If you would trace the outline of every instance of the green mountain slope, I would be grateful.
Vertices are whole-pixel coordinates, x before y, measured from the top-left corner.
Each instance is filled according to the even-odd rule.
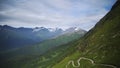
[[[94,28],[89,31],[82,39],[83,40],[80,40],[76,41],[80,43],[77,44],[73,46],[77,46],[78,50],[77,50],[66,57],[58,63],[53,66],[52,68],[120,68],[120,1],[117,1],[116,3],[108,14],[99,21]]]
[[[74,32],[66,33],[57,37],[56,37],[52,39],[47,40],[41,43],[36,44],[31,46],[27,46],[22,48],[16,49],[6,52],[0,53],[1,56],[0,57],[2,57],[1,62],[3,67],[6,68],[10,66],[13,68],[25,68],[23,67],[28,68],[28,67],[30,68],[34,68],[34,66],[37,67],[37,64],[36,62],[40,62],[41,63],[37,63],[40,65],[42,64],[44,68],[43,62],[44,63],[45,63],[49,61],[53,60],[53,58],[56,58],[60,56],[58,55],[62,55],[68,46],[63,45],[66,44],[67,44],[67,43],[80,38],[81,37],[87,32],[85,31],[81,31],[83,32],[77,31]],[[49,57],[47,59],[47,61],[45,61],[45,57]],[[57,52],[56,48],[60,48],[59,49]],[[23,63],[22,60],[25,60]],[[62,51],[63,49],[63,53]],[[48,60],[49,59],[51,60]]]

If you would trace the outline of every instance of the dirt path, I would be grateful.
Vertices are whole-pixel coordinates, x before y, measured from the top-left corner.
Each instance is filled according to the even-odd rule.
[[[66,68],[68,68],[68,65],[72,64],[72,66],[76,68],[80,67],[80,61],[82,60],[86,60],[90,61],[93,65],[98,65],[105,66],[113,68],[118,68],[116,66],[107,64],[97,64],[91,59],[83,57],[80,57],[77,61],[78,66],[77,64],[76,66],[73,60],[70,60],[66,66]]]

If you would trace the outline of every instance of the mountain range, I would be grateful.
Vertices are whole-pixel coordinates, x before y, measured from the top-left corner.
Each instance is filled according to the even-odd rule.
[[[6,25],[2,27],[2,31],[4,27],[4,30],[8,30],[6,31],[7,32],[12,35],[10,35],[10,39],[13,39],[12,41],[10,40],[11,43],[19,47],[16,47],[18,48],[13,47],[7,43],[10,43],[8,42],[9,40],[7,39],[3,41],[8,44],[6,45],[9,46],[13,49],[8,48],[10,49],[8,50],[4,50],[0,52],[1,57],[0,55],[1,59],[2,58],[0,63],[4,65],[5,64],[7,63],[9,67],[9,62],[11,63],[15,63],[12,61],[16,60],[15,61],[17,60],[19,62],[18,60],[21,60],[27,58],[34,58],[34,57],[42,55],[50,50],[55,49],[55,48],[66,44],[74,40],[81,38],[86,32],[87,31],[80,29],[75,28],[77,27],[72,28],[74,27],[68,28],[68,29],[63,31],[62,29],[57,29],[59,28],[54,29],[50,28],[39,27],[39,28],[37,27],[33,29],[29,28],[15,28],[8,26],[7,27]],[[24,37],[27,41],[30,41],[29,45],[24,46],[21,44],[23,46],[19,46],[18,43],[18,42],[21,43],[17,40],[19,39],[18,35],[20,34],[21,35],[20,37],[22,42],[25,42],[26,44],[26,41],[24,41]],[[34,40],[34,39],[36,40],[41,39],[42,36],[42,41],[44,37],[45,40],[40,42],[39,41],[36,43],[31,40],[31,41],[26,39],[26,38],[30,38]],[[9,30],[16,32],[14,33],[16,33],[16,37],[18,38],[14,39],[12,38],[14,37],[13,33],[9,32],[8,31]],[[6,34],[5,32],[5,31],[2,32],[4,33],[3,35],[4,37],[3,38],[4,40],[5,36],[9,36],[7,35],[9,34],[5,35]],[[18,41],[16,43],[18,44],[14,44],[14,41]],[[49,36],[47,39],[46,36]],[[4,49],[2,46],[1,49]],[[35,43],[33,44],[30,43]],[[21,37],[22,35],[22,39]],[[1,65],[0,67],[2,67]],[[12,67],[14,68],[14,66]],[[5,28],[6,27],[8,28]]]
[[[3,51],[11,49],[18,48],[26,46],[30,45],[29,46],[34,44],[42,42],[48,39],[50,39],[58,36],[61,35],[67,31],[65,30],[64,32],[62,29],[58,28],[47,28],[43,27],[29,28],[22,27],[18,28],[16,28],[6,25],[2,25],[4,26],[0,26],[0,45],[1,43],[0,47],[0,51]],[[86,32],[84,29],[83,32]]]

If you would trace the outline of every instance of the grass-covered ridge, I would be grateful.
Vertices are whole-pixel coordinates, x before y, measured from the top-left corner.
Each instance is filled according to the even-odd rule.
[[[120,10],[120,3],[118,0],[116,3],[108,14],[99,21],[94,28],[89,31],[83,38],[81,42],[80,40],[78,45],[77,43],[78,50],[76,50],[80,53],[75,52],[69,56],[67,57],[57,64],[52,67],[55,68],[66,68],[66,64],[71,60],[72,60],[76,61],[75,65],[76,64],[77,66],[77,61],[80,57],[83,57],[88,58],[94,60],[96,64],[106,64],[116,66],[118,68],[120,67],[120,50],[119,52],[120,48],[120,43],[119,45],[120,39],[120,12],[119,14]],[[81,60],[81,65],[77,68],[114,68],[112,67],[108,66],[96,65],[98,66],[93,65],[90,63],[88,62],[90,61]],[[74,68],[72,64],[69,64],[71,65],[67,68]]]

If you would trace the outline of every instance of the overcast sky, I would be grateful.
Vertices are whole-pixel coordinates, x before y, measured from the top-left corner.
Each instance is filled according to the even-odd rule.
[[[42,27],[40,26],[47,27],[53,27],[51,28],[57,27],[65,29],[71,27],[79,27],[83,29],[88,30],[92,28],[106,13],[110,10],[112,6],[116,1],[117,0],[0,0],[0,25],[4,25],[5,24],[16,27]]]

